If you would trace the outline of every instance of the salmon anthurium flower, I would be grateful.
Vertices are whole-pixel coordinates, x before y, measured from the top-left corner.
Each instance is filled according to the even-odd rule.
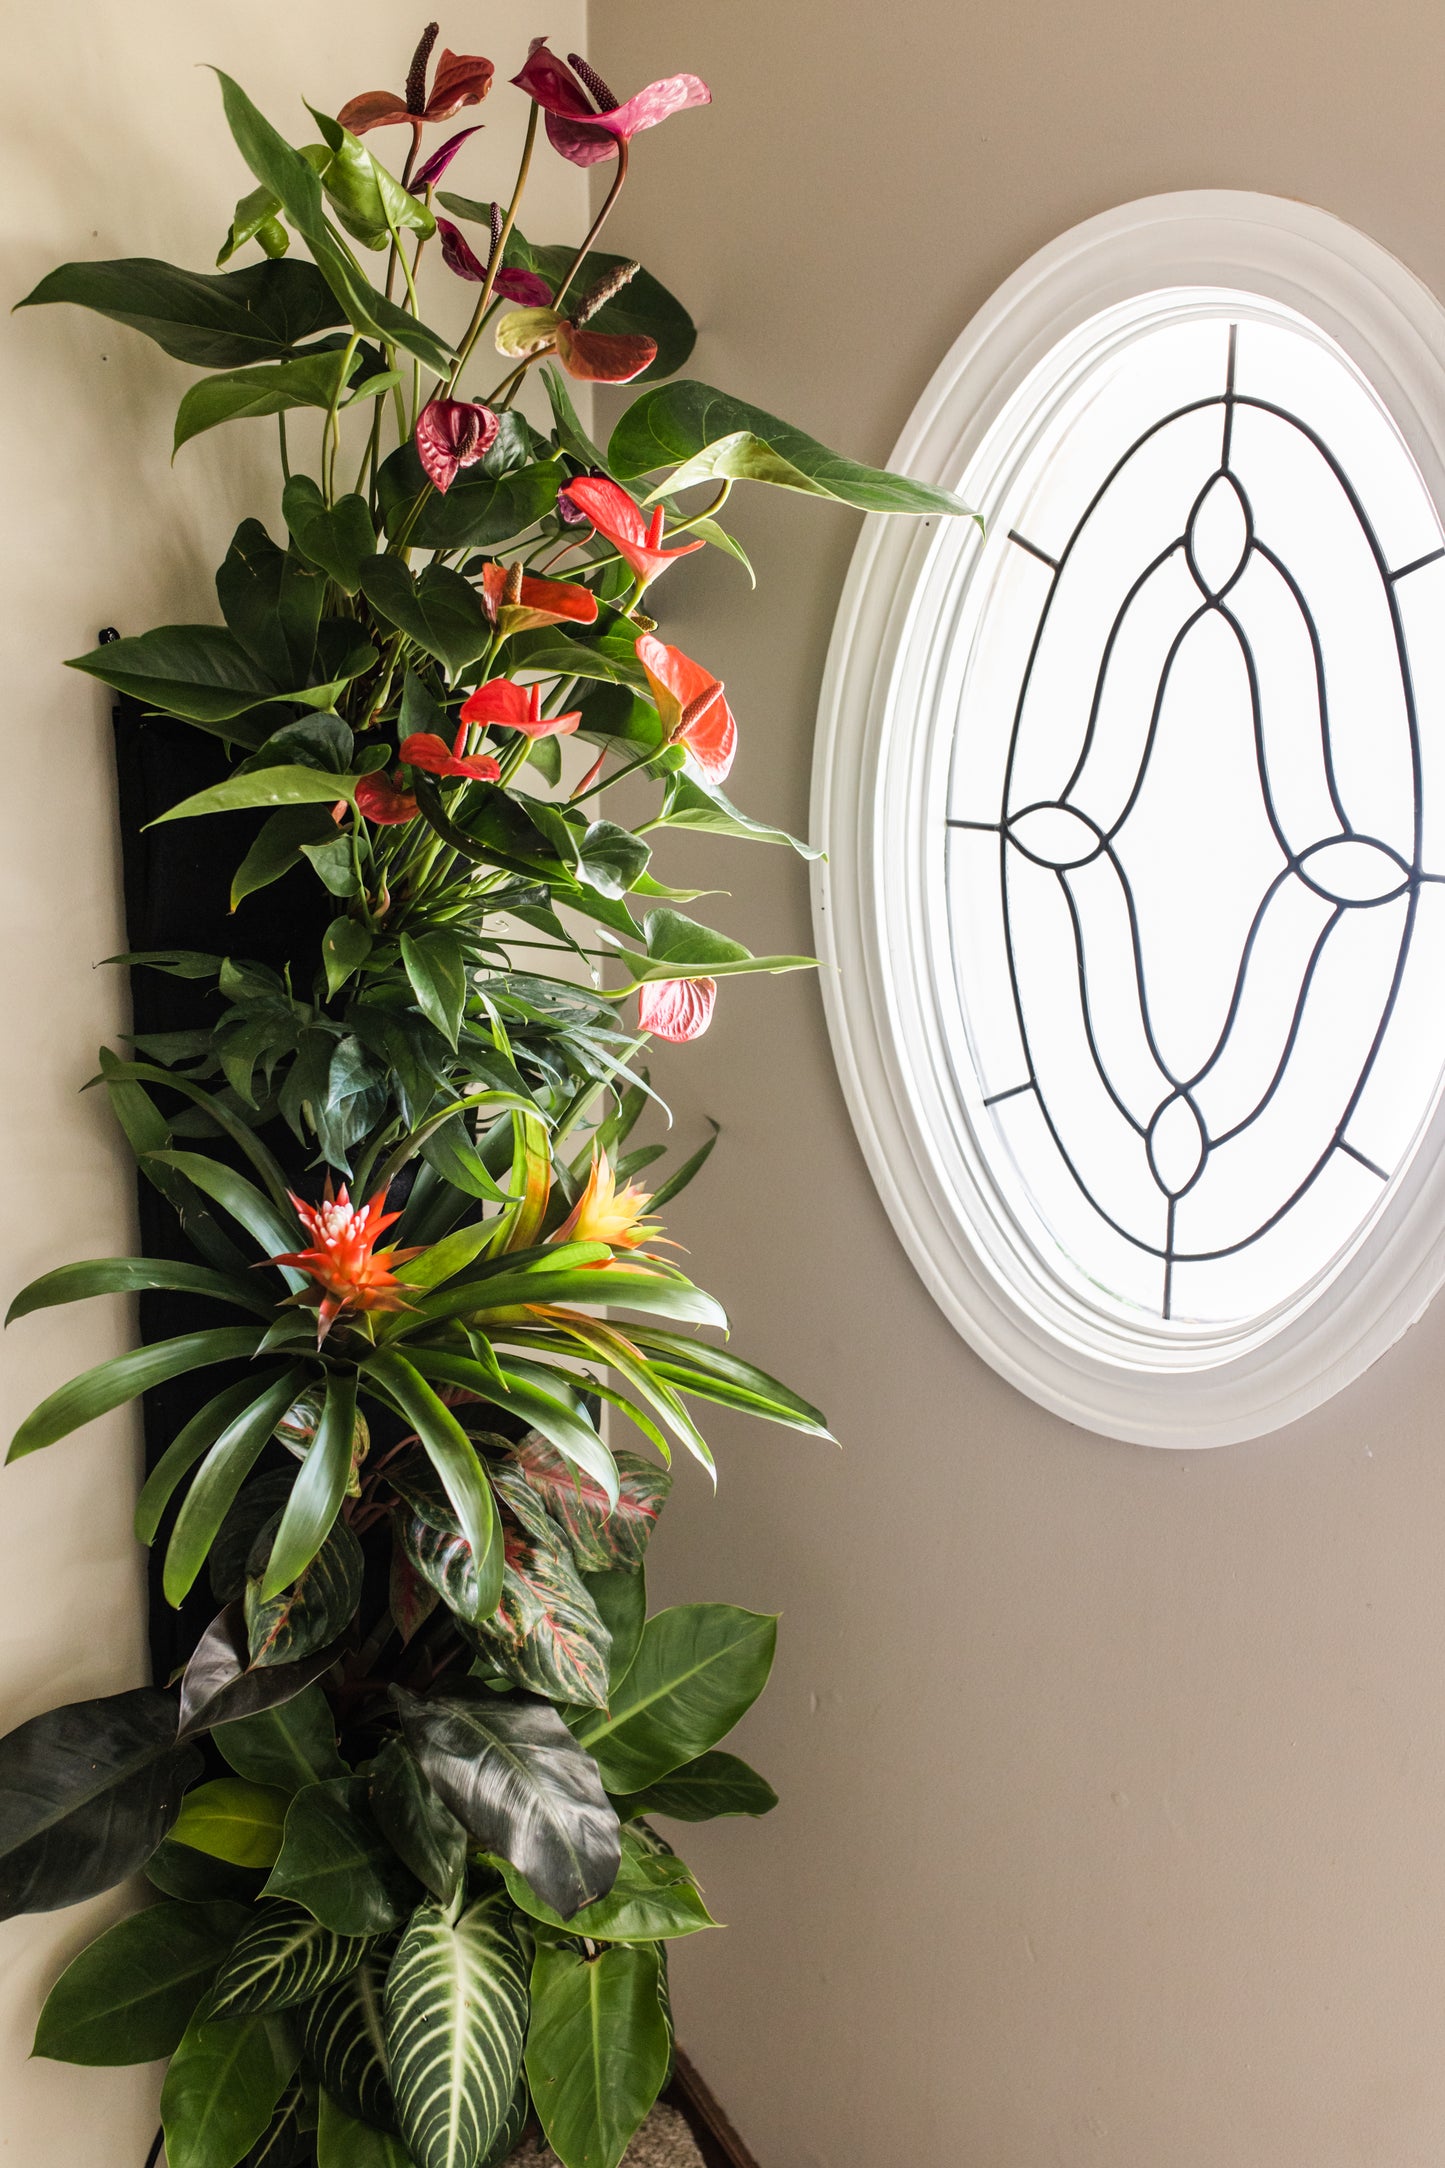
[[[542,717],[540,687],[535,684],[525,688],[505,679],[496,679],[483,684],[470,695],[459,712],[463,725],[474,723],[517,730],[529,738],[555,737],[574,733],[581,721],[581,711],[573,711],[552,717]]]
[[[612,333],[587,329],[580,308],[575,317],[562,317],[549,306],[526,306],[509,312],[498,320],[494,336],[498,351],[510,359],[525,359],[552,351],[568,374],[582,381],[627,382],[642,373],[657,356],[657,342],[648,335]]]
[[[395,1280],[394,1266],[420,1254],[419,1249],[376,1249],[379,1236],[402,1215],[384,1212],[385,1192],[379,1192],[360,1209],[351,1203],[345,1184],[333,1196],[329,1177],[322,1203],[314,1208],[293,1194],[290,1199],[312,1244],[308,1249],[271,1258],[273,1264],[289,1265],[308,1274],[319,1294],[318,1346],[342,1311],[396,1310],[405,1306],[402,1286]]]
[[[638,1250],[644,1242],[661,1236],[661,1222],[647,1222],[644,1217],[652,1197],[630,1181],[619,1193],[606,1150],[594,1150],[588,1181],[579,1200],[552,1239],[560,1243],[604,1243],[615,1249]]]
[[[354,793],[357,810],[367,819],[381,825],[402,824],[416,818],[419,810],[414,795],[402,789],[398,779],[382,771],[362,777]]]
[[[584,625],[594,623],[599,612],[596,598],[587,588],[575,582],[553,580],[520,572],[520,566],[509,567],[490,561],[482,570],[483,601],[488,617],[506,637],[563,621]]]
[[[727,778],[738,746],[736,724],[726,700],[723,683],[680,650],[667,645],[651,634],[642,634],[635,643],[637,658],[642,663],[668,743],[681,744],[706,781],[719,785]]]
[[[497,416],[489,407],[435,397],[423,410],[416,423],[414,439],[423,470],[434,487],[445,495],[459,471],[479,461],[495,442],[500,424]]]
[[[499,781],[501,772],[498,762],[491,755],[469,755],[464,752],[469,730],[468,720],[462,719],[456,732],[453,749],[449,750],[444,740],[434,733],[414,733],[404,739],[399,748],[399,758],[408,765],[442,777],[456,777],[492,782]]]
[[[695,75],[681,74],[656,81],[621,103],[585,60],[575,54],[569,55],[570,68],[548,50],[544,38],[533,39],[527,62],[513,82],[528,93],[545,111],[548,136],[554,148],[571,162],[583,167],[612,157],[637,134],[660,123],[674,113],[712,102],[709,88]]]
[[[701,1037],[711,1021],[717,990],[716,981],[710,978],[678,981],[655,981],[644,984],[639,993],[639,1024],[641,1029],[671,1043],[683,1043]]]
[[[662,548],[665,514],[660,504],[646,520],[639,505],[617,484],[606,477],[581,476],[573,479],[559,494],[559,507],[564,498],[573,509],[582,513],[631,568],[644,589],[673,561],[705,546],[700,539],[667,548]]]
[[[485,284],[487,270],[457,226],[448,220],[439,217],[436,221],[444,263],[458,276],[472,283]],[[519,269],[501,268],[493,283],[493,294],[531,308],[548,308],[552,299],[552,290],[548,282],[537,274]]]
[[[495,71],[492,62],[479,56],[457,55],[444,48],[437,63],[429,94],[426,85],[427,64],[439,30],[434,22],[424,32],[412,60],[403,96],[382,90],[364,93],[349,101],[336,116],[340,124],[358,136],[373,128],[405,122],[412,126],[414,141],[419,142],[422,128],[426,124],[449,119],[464,107],[479,104],[490,89]]]

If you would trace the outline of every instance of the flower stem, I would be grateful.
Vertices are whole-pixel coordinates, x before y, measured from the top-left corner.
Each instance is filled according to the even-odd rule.
[[[512,197],[499,237],[490,257],[485,280],[469,326],[461,344],[454,367],[445,387],[445,396],[453,398],[461,374],[477,341],[502,266],[508,240],[513,228],[528,176],[536,136],[540,107],[532,101],[524,144]]]
[[[599,212],[581,245],[573,262],[554,296],[552,307],[559,311],[562,300],[593,246],[613,208],[627,177],[630,145],[624,140],[619,140],[617,173]]]

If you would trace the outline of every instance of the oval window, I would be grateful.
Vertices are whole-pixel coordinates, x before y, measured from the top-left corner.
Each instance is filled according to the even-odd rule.
[[[1162,198],[1089,223],[1011,280],[951,358],[901,456],[980,507],[984,534],[864,535],[830,670],[819,772],[821,933],[838,970],[830,1012],[851,1096],[893,1214],[931,1285],[973,1343],[1036,1397],[1093,1427],[1157,1442],[1216,1442],[1273,1427],[1347,1381],[1415,1316],[1441,1278],[1440,1100],[1445,1061],[1445,468],[1445,315],[1399,264],[1325,215],[1261,198]]]

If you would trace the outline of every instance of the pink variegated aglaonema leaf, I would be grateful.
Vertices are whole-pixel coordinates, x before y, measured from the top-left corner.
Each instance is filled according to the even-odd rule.
[[[473,1636],[481,1652],[524,1689],[570,1706],[607,1707],[611,1638],[575,1565],[567,1537],[542,1506],[519,1471],[502,1467],[491,1472],[499,1502],[504,1536],[503,1592],[498,1609],[475,1627]]]
[[[514,1451],[514,1459],[530,1489],[565,1531],[578,1567],[583,1572],[618,1570],[632,1573],[642,1564],[651,1533],[671,1488],[672,1475],[640,1457],[621,1450],[615,1454],[619,1477],[619,1503],[613,1508],[599,1485],[533,1432]]]

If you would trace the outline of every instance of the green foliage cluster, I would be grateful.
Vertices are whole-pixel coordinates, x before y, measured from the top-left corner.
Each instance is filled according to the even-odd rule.
[[[206,373],[181,398],[175,444],[234,419],[278,416],[284,534],[243,521],[216,578],[221,620],[112,640],[75,667],[224,743],[230,772],[165,818],[210,818],[218,852],[251,815],[232,881],[241,954],[169,952],[125,959],[209,989],[209,1024],[102,1054],[102,1082],[146,1178],[174,1208],[194,1256],[66,1264],[21,1291],[10,1317],[102,1295],[167,1291],[209,1321],[94,1367],[50,1395],[16,1431],[10,1457],[36,1452],[152,1388],[196,1374],[194,1411],[165,1443],[136,1509],[174,1605],[207,1579],[217,1609],[178,1681],[51,1710],[0,1740],[0,1916],[75,1903],[143,1869],[156,1899],[78,1955],[45,2003],[36,2052],[90,2066],[169,2058],[162,2110],[169,2168],[478,2168],[504,2159],[533,2115],[568,2168],[614,2168],[669,2073],[668,1946],[714,1924],[695,1879],[653,1822],[767,1813],[772,1789],[721,1743],[768,1679],[775,1620],[718,1602],[647,1612],[644,1561],[677,1448],[713,1470],[693,1405],[710,1402],[826,1438],[817,1410],[710,1337],[725,1315],[654,1243],[629,1133],[650,1101],[646,1020],[680,1039],[703,1027],[720,981],[807,961],[754,954],[690,917],[649,870],[651,832],[671,826],[788,845],[722,793],[734,728],[715,677],[660,640],[640,604],[677,541],[747,560],[717,516],[740,479],[871,509],[955,515],[956,499],[838,457],[787,423],[673,373],[689,355],[693,326],[658,281],[595,248],[532,245],[515,223],[542,111],[536,97],[511,208],[442,197],[479,236],[472,319],[455,337],[421,318],[415,268],[439,229],[428,167],[415,182],[427,39],[406,102],[414,147],[397,177],[339,120],[297,150],[223,77],[226,118],[254,179],[220,250],[260,260],[207,274],[144,260],[62,266],[28,298],[99,309]],[[278,972],[244,956],[247,900],[300,868],[327,897],[325,935]],[[568,372],[648,377],[602,453],[585,435]],[[620,777],[655,786],[650,816],[624,825],[597,810]],[[509,366],[485,401],[458,396],[489,329]],[[549,394],[546,433],[514,404],[533,367]],[[504,273],[552,292],[508,315]],[[614,1449],[598,1426],[605,1406],[646,1451]],[[698,1170],[707,1144],[652,1194],[653,1211]],[[448,65],[482,94],[489,64],[443,55]],[[356,249],[386,254],[378,287]]]

